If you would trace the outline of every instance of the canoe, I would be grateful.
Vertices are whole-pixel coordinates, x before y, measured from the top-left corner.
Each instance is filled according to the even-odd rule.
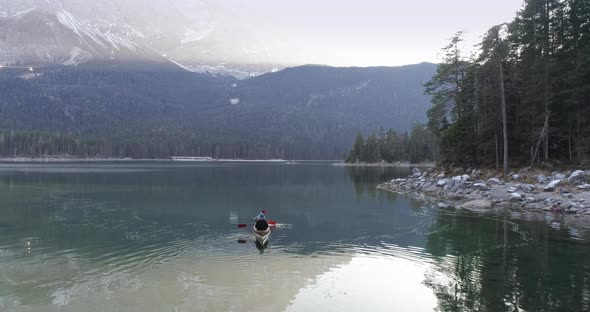
[[[267,230],[263,231],[258,231],[254,225],[253,230],[253,232],[256,238],[257,242],[261,244],[261,245],[265,245],[269,238],[271,230],[270,229],[270,225]]]

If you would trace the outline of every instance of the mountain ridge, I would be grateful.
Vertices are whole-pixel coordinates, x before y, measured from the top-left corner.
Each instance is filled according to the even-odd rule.
[[[65,133],[80,137],[108,138],[109,142],[143,142],[141,146],[151,146],[152,152],[141,150],[117,156],[130,157],[165,157],[176,154],[215,156],[230,158],[286,158],[317,159],[340,158],[347,150],[358,131],[365,133],[381,127],[407,131],[412,123],[425,121],[429,100],[422,92],[422,84],[430,79],[436,68],[433,63],[401,67],[359,68],[317,67],[301,66],[242,80],[232,77],[193,73],[182,70],[162,70],[152,64],[90,64],[76,66],[58,66],[35,69],[33,76],[26,70],[0,70],[0,109],[4,112],[0,117],[0,123],[5,130]],[[168,149],[161,144],[170,144]]]

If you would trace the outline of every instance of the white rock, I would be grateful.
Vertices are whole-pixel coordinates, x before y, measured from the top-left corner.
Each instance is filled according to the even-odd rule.
[[[583,183],[585,181],[586,175],[584,171],[580,170],[577,170],[573,172],[568,179],[568,183],[574,185]]]
[[[542,174],[538,174],[540,175],[537,175],[537,180],[539,184],[542,184],[546,183],[547,179],[548,178],[544,175]]]
[[[556,180],[561,180],[566,178],[566,175],[562,173],[556,173],[555,175],[554,173],[553,179]]]
[[[438,208],[442,208],[442,209],[450,207],[449,206],[449,205],[443,202],[438,202],[437,204]]]
[[[507,190],[508,193],[515,193],[517,190],[517,188],[515,187],[508,187]]]
[[[440,174],[435,177],[438,179],[444,179],[445,178],[445,174],[443,173]]]
[[[511,193],[509,199],[512,202],[517,202],[523,200],[522,195],[521,195],[518,193]]]
[[[466,174],[465,174],[461,176],[462,179],[466,181],[470,179],[470,176]]]
[[[484,183],[475,183],[474,182],[473,187],[480,190],[488,190],[488,188],[486,184]]]
[[[577,187],[577,188],[582,190],[586,190],[590,189],[590,184],[583,184],[578,186]]]
[[[437,182],[437,186],[442,187],[446,185],[449,181],[449,179],[442,179]]]
[[[519,180],[521,176],[518,174],[513,174],[512,177],[513,180]]]
[[[501,184],[501,180],[500,180],[497,178],[491,178],[487,180],[487,184],[494,185]]]
[[[555,189],[561,182],[561,180],[559,179],[558,179],[551,181],[544,189],[544,191],[551,191],[555,190]]]

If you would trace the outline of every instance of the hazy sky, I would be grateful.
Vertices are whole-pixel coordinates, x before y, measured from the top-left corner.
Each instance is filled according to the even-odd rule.
[[[522,6],[522,0],[367,0],[361,1],[337,0],[299,0],[295,1],[271,0],[228,0],[221,6],[216,8],[215,15],[231,16],[234,22],[243,23],[243,29],[255,35],[258,42],[263,44],[252,47],[275,57],[279,55],[287,62],[296,64],[311,63],[345,66],[401,65],[427,61],[434,62],[438,60],[440,49],[455,32],[461,29],[465,30],[466,45],[471,46],[478,42],[481,37],[488,28],[499,23],[511,21]],[[231,14],[226,14],[225,10],[232,10]]]

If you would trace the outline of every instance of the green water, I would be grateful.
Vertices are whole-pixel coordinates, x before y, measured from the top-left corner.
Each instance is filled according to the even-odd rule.
[[[362,308],[377,311],[581,311],[590,310],[590,249],[586,227],[573,227],[550,215],[484,215],[436,209],[420,201],[375,190],[379,182],[406,175],[409,169],[332,167],[329,163],[279,164],[143,162],[103,162],[96,163],[0,164],[0,311],[357,311]],[[260,209],[267,209],[269,218],[279,223],[266,247],[257,245],[249,228],[238,228],[237,223],[249,223]]]

